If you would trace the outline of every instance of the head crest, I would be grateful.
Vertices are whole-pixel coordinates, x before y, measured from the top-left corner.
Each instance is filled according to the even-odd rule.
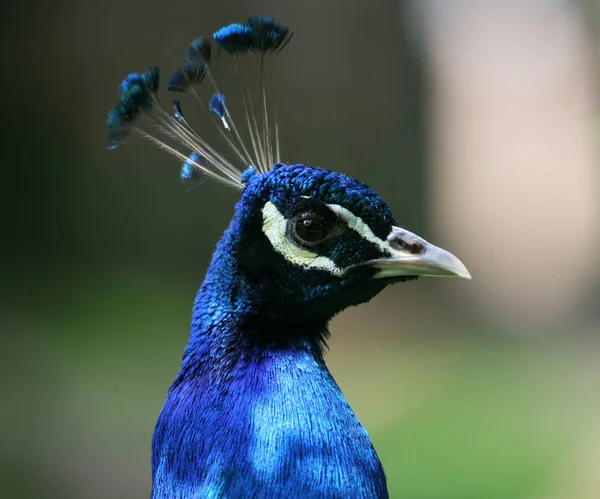
[[[255,176],[258,173],[255,167],[248,167],[243,173],[242,171],[241,179],[244,184],[247,184],[251,178]]]
[[[232,162],[206,142],[184,115],[180,101],[173,99],[173,111],[169,112],[161,106],[158,95],[160,73],[158,67],[151,67],[146,73],[131,73],[120,83],[118,104],[110,110],[107,120],[109,149],[117,148],[131,133],[138,133],[181,160],[180,180],[189,183],[209,177],[240,189],[253,175],[267,172],[280,162],[279,129],[275,105],[275,90],[272,58],[288,45],[293,33],[271,17],[251,17],[244,23],[234,23],[221,28],[214,33],[212,39],[200,36],[191,42],[185,52],[186,64],[172,75],[166,86],[167,91],[189,94],[199,102],[205,114],[216,127],[236,159]],[[219,50],[231,56],[241,92],[238,102],[245,115],[244,127],[238,128],[230,110],[231,103],[217,85],[212,70],[212,45],[213,41]],[[259,95],[253,98],[244,67],[244,57],[258,57],[260,66]]]
[[[211,44],[210,39],[204,37],[200,37],[191,42],[187,49],[185,54],[186,60],[192,63],[204,65],[208,65],[211,60]]]

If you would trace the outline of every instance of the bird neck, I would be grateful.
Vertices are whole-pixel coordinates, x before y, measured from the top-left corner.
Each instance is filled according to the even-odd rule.
[[[387,492],[383,470],[367,433],[348,404],[323,362],[308,349],[297,346],[284,349],[272,348],[246,355],[230,356],[226,369],[192,369],[184,363],[180,374],[170,390],[157,424],[153,440],[153,499],[200,497],[284,497],[294,498],[319,497],[386,498]]]
[[[184,367],[203,369],[216,369],[226,374],[240,363],[249,362],[255,357],[261,357],[265,352],[286,351],[304,352],[318,361],[322,361],[328,335],[327,318],[299,320],[291,314],[278,315],[272,311],[278,308],[274,303],[273,292],[264,285],[260,269],[248,269],[248,264],[240,265],[244,244],[235,218],[218,245],[194,304],[189,341],[183,359]],[[245,254],[246,261],[254,257]]]
[[[237,229],[229,229],[220,243],[195,302],[190,338],[179,373],[170,390],[157,424],[153,440],[153,499],[200,497],[208,490],[223,492],[224,497],[248,497],[249,489],[258,497],[387,497],[384,474],[369,437],[345,399],[323,361],[323,341],[327,323],[290,322],[285,325],[276,320],[266,320],[260,312],[263,305],[260,295],[236,262]]]

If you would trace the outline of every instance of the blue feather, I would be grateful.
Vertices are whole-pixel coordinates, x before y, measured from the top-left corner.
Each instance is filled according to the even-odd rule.
[[[173,101],[173,110],[174,108],[173,114],[176,120],[180,122],[185,122],[185,118],[182,111],[181,105],[179,100],[175,99]]]
[[[389,497],[384,471],[365,428],[361,425],[326,367],[324,356],[330,319],[347,307],[367,302],[389,285],[427,275],[471,277],[457,258],[400,227],[389,206],[369,186],[342,174],[298,164],[289,166],[280,161],[278,119],[275,111],[274,56],[290,43],[292,32],[272,18],[262,16],[223,27],[212,35],[219,49],[233,56],[247,129],[240,133],[233,118],[232,99],[227,106],[212,73],[210,40],[198,37],[186,49],[187,64],[173,75],[166,86],[168,91],[191,92],[235,157],[233,163],[208,143],[184,116],[180,100],[174,100],[172,113],[162,108],[156,94],[159,82],[159,68],[126,76],[119,88],[119,100],[107,117],[109,148],[114,149],[134,130],[179,159],[179,179],[185,183],[212,178],[242,191],[232,221],[218,245],[194,304],[190,335],[179,371],[159,415],[152,443],[152,499],[241,498],[364,499]],[[242,57],[248,50],[256,54],[260,72],[260,95],[252,99]]]
[[[148,90],[152,94],[154,94],[158,91],[159,87],[160,71],[158,67],[154,66],[149,69],[149,71],[145,72],[142,76],[142,81],[144,85]]]
[[[180,180],[183,182],[189,182],[194,180],[200,177],[202,173],[202,169],[201,167],[206,165],[206,161],[204,156],[199,152],[195,152],[190,154],[189,158],[183,163],[180,174]]]
[[[252,48],[254,51],[262,53],[269,51],[279,52],[288,44],[292,37],[292,33],[289,28],[278,23],[273,17],[258,16],[249,18],[247,22],[254,32],[254,38]]]
[[[131,73],[125,77],[119,86],[119,96],[124,94],[134,85],[139,84],[143,84],[142,74],[138,73]]]
[[[109,143],[108,149],[115,149],[131,132],[133,124],[144,110],[149,110],[154,104],[155,85],[158,85],[158,71],[156,67],[156,70],[151,69],[148,73],[141,74],[133,73],[127,76],[122,82],[119,87],[119,101],[117,105],[110,110],[106,122],[109,129],[107,135]]]
[[[281,167],[266,174],[253,176],[249,179],[230,226],[218,246],[194,305],[190,339],[184,354],[182,365],[159,417],[153,442],[154,499],[203,497],[370,498],[388,498],[383,470],[367,433],[349,406],[325,365],[323,355],[329,317],[344,306],[332,296],[341,291],[334,285],[307,286],[303,270],[289,267],[282,257],[272,256],[281,274],[268,281],[256,280],[262,269],[247,269],[238,256],[248,251],[246,234],[265,195],[283,209],[294,196],[319,194],[320,199],[354,209],[367,201],[375,218],[380,211],[390,224],[394,219],[383,201],[365,185],[349,177],[319,169],[297,165]],[[281,299],[282,294],[292,303],[306,303],[316,295],[331,295],[306,323],[300,306],[296,313],[284,308],[271,317],[257,315]],[[379,282],[369,287],[360,286],[349,294],[347,301],[358,303],[367,300],[382,289]],[[252,251],[271,253],[267,242]],[[357,251],[349,247],[346,253],[336,257],[341,261]],[[349,281],[341,285],[350,289],[353,284]],[[316,282],[323,276],[312,276]]]
[[[202,63],[200,64],[186,64],[183,69],[180,69],[175,72],[169,81],[166,88],[168,91],[181,92],[185,92],[193,85],[202,82],[207,72],[208,68],[209,67]]]
[[[214,114],[216,118],[221,119],[224,117],[225,111],[225,96],[217,93],[214,93],[209,102],[209,107],[210,111]]]
[[[205,37],[200,37],[191,42],[187,49],[185,56],[187,61],[191,63],[203,65],[209,65],[211,58],[211,43],[209,39]]]
[[[221,28],[212,35],[219,48],[232,55],[245,53],[252,48],[255,38],[255,34],[252,28],[247,25],[239,23],[234,23]]]
[[[258,172],[255,167],[250,167],[243,171],[241,175],[241,179],[244,184],[247,184],[248,182],[253,176],[258,174]]]

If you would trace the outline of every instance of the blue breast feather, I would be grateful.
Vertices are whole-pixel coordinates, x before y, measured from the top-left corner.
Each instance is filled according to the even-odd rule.
[[[181,376],[171,390],[158,422],[154,439],[154,498],[195,498],[214,497],[359,498],[388,497],[382,468],[367,434],[348,405],[323,363],[314,357],[309,350],[299,348],[287,351],[266,351],[239,361],[224,378],[207,368]],[[216,330],[212,329],[201,333],[214,334]]]
[[[242,191],[232,222],[220,241],[194,304],[190,335],[179,373],[169,391],[154,434],[152,460],[152,499],[339,498],[388,498],[384,472],[370,440],[325,365],[324,354],[330,319],[346,308],[369,301],[388,285],[428,276],[472,278],[463,263],[452,254],[401,227],[387,204],[365,184],[341,174],[302,165],[285,165],[281,162],[280,133],[276,108],[274,61],[289,45],[293,32],[270,16],[257,16],[220,28],[210,37],[198,37],[187,46],[184,64],[168,81],[167,90],[200,102],[205,113],[229,148],[225,156],[200,135],[197,127],[185,116],[180,99],[174,99],[171,113],[162,106],[158,95],[160,72],[154,65],[144,73],[130,73],[118,88],[118,100],[107,116],[109,150],[137,134],[178,159],[181,179],[190,192],[209,179]],[[240,92],[237,99],[225,98],[215,80],[214,59],[231,58]],[[259,66],[258,95],[251,96],[245,65]],[[242,106],[245,118],[234,120],[235,101]],[[212,58],[213,48],[226,57]]]
[[[238,204],[231,224],[218,246],[195,302],[190,337],[179,373],[169,392],[158,421],[153,441],[153,499],[226,498],[388,498],[383,469],[367,433],[346,401],[323,361],[323,339],[327,333],[327,320],[283,325],[260,314],[262,295],[239,268],[239,257],[244,245],[243,235],[255,211],[252,206],[270,193],[273,182],[289,182],[288,193],[300,188],[310,192],[310,178],[315,179],[315,186],[323,186],[323,176],[335,175],[339,184],[341,175],[298,165],[251,177]],[[321,198],[335,197],[343,204],[354,202],[352,196],[368,203],[367,187],[349,178],[344,190],[321,191]],[[266,340],[261,343],[256,338],[286,338],[285,342]],[[374,196],[370,202],[380,202]]]

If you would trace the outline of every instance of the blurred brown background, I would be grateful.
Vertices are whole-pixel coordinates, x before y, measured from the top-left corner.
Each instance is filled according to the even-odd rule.
[[[247,1],[155,2],[151,1],[47,2],[30,0],[3,6],[2,25],[2,230],[0,257],[0,498],[147,498],[150,484],[150,438],[164,395],[177,370],[186,339],[191,306],[215,244],[230,219],[237,193],[208,182],[186,196],[178,180],[178,162],[136,139],[113,152],[106,151],[104,120],[123,75],[157,63],[166,77],[182,63],[185,47],[194,37],[257,14],[275,16],[295,31],[294,41],[278,63],[278,96],[284,159],[338,170],[366,181],[387,200],[404,226],[459,255],[474,275],[471,282],[425,279],[389,289],[369,304],[346,312],[332,322],[330,367],[375,442],[387,472],[392,496],[416,499],[597,499],[600,495],[600,301],[597,43],[600,9],[598,2],[443,0],[288,2]]]

